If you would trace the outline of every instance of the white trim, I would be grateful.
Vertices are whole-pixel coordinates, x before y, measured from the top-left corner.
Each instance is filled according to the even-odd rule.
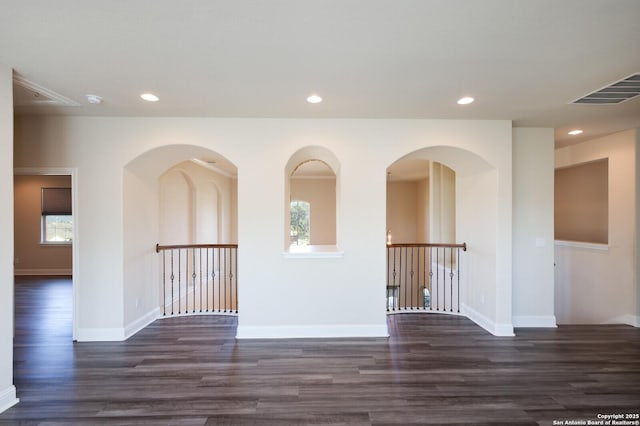
[[[336,180],[336,175],[327,176],[325,175],[319,175],[315,176],[307,175],[292,175],[289,179],[296,180]]]
[[[298,246],[292,245],[289,251],[283,252],[283,256],[288,259],[311,259],[334,258],[341,258],[344,256],[344,252],[339,250],[336,245],[318,245]]]
[[[461,304],[461,312],[465,313],[469,319],[493,335],[501,337],[509,337],[514,336],[513,325],[509,324],[496,323],[474,309],[465,304]]]
[[[387,325],[367,324],[369,325],[333,325],[283,326],[246,326],[238,325],[236,339],[262,339],[285,338],[338,338],[349,337],[353,338],[360,337],[389,337]]]
[[[17,404],[20,400],[16,396],[16,388],[13,384],[0,393],[0,413],[6,411],[10,408]]]
[[[37,269],[14,269],[14,275],[19,276],[72,276],[72,269],[68,268],[59,268]]]
[[[125,328],[78,328],[75,340],[79,342],[97,342],[120,341],[125,341]]]
[[[609,244],[592,243],[573,241],[559,240],[555,240],[555,246],[563,246],[575,248],[579,248],[592,250],[603,251],[609,251]]]
[[[16,396],[16,389],[14,385],[10,385],[10,386],[1,392],[0,393],[0,413],[4,412],[11,407],[19,402],[19,400]]]
[[[640,316],[636,316],[628,314],[627,314],[612,319],[605,322],[602,324],[624,324],[629,325],[635,327],[640,327]]]
[[[75,339],[79,342],[91,342],[124,341],[141,330],[154,321],[159,318],[160,312],[159,308],[156,308],[122,328],[79,328]]]
[[[13,82],[17,85],[33,93],[39,93],[48,99],[37,101],[31,101],[37,105],[50,105],[57,106],[76,107],[81,105],[81,104],[50,89],[44,87],[27,79],[21,75],[20,75],[15,72],[13,74]],[[27,105],[30,103],[26,103],[22,105]]]
[[[555,315],[550,315],[548,316],[513,316],[512,320],[514,328],[557,328],[557,324]]]
[[[454,316],[458,316],[467,317],[467,315],[461,312],[440,311],[436,310],[427,309],[419,308],[414,309],[406,308],[401,309],[392,309],[386,312],[387,315],[404,314],[437,314]]]
[[[14,168],[13,175],[66,175],[71,176],[72,202],[73,225],[72,248],[72,336],[73,340],[78,340],[78,324],[80,300],[79,284],[81,281],[79,270],[79,258],[80,236],[79,230],[80,214],[78,199],[78,169],[73,167],[69,168],[44,167],[40,168]]]
[[[237,175],[235,175],[224,170],[214,165],[202,160],[195,158],[190,160],[195,164],[208,169],[225,177],[233,179],[237,179]]]
[[[130,323],[124,328],[124,332],[125,340],[129,338],[159,318],[160,314],[160,309],[161,308],[157,307],[141,317],[134,321]]]

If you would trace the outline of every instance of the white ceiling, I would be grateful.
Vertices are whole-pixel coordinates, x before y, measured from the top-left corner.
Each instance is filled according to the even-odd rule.
[[[2,0],[0,11],[0,63],[13,67],[21,76],[82,105],[74,107],[35,105],[16,106],[16,112],[85,115],[154,116],[394,118],[509,119],[517,126],[554,127],[558,145],[640,126],[640,97],[618,105],[572,105],[568,102],[640,70],[640,0],[314,0],[230,1],[198,0],[111,1],[85,0]],[[147,90],[159,95],[160,103],[146,103],[137,97]],[[476,97],[476,103],[462,108],[454,102],[464,94]],[[314,91],[323,96],[324,102],[314,106],[304,101]],[[105,99],[101,105],[88,105],[85,94],[98,94]],[[583,136],[572,138],[565,133],[576,126],[585,130]]]

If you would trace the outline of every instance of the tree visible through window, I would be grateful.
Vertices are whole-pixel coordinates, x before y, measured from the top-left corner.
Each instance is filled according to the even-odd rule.
[[[290,205],[291,218],[290,223],[290,227],[291,245],[309,245],[310,239],[310,203],[303,201],[293,200]]]

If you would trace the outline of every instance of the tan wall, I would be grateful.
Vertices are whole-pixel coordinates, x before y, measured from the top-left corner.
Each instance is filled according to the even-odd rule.
[[[577,241],[606,244],[608,240],[608,161],[604,159],[555,170],[555,240]]]
[[[408,182],[387,182],[387,230],[391,232],[393,243],[410,243],[423,242],[418,240],[418,183],[413,180]]]
[[[310,215],[310,245],[336,245],[336,179],[291,178],[290,193],[291,200],[299,200],[309,202],[311,206]]]
[[[72,264],[72,249],[70,245],[41,245],[41,187],[71,187],[71,176],[47,176],[15,175],[14,180],[14,222],[15,242],[14,246],[15,254],[14,261],[15,273],[20,275],[35,274],[71,274]]]

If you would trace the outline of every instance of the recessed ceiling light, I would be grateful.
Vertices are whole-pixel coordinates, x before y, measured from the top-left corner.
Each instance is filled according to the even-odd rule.
[[[160,99],[157,96],[151,93],[144,93],[139,96],[143,99],[143,100],[151,102],[156,102]]]
[[[87,94],[86,96],[88,103],[93,104],[99,104],[103,101],[102,97],[94,94]]]
[[[583,130],[579,129],[574,129],[576,130],[569,131],[568,134],[571,135],[578,135],[583,133]]]
[[[472,97],[462,97],[456,102],[461,105],[465,105],[470,104],[474,102],[474,98]]]
[[[319,95],[313,94],[308,97],[307,98],[307,102],[314,104],[316,104],[322,102],[323,99]]]

